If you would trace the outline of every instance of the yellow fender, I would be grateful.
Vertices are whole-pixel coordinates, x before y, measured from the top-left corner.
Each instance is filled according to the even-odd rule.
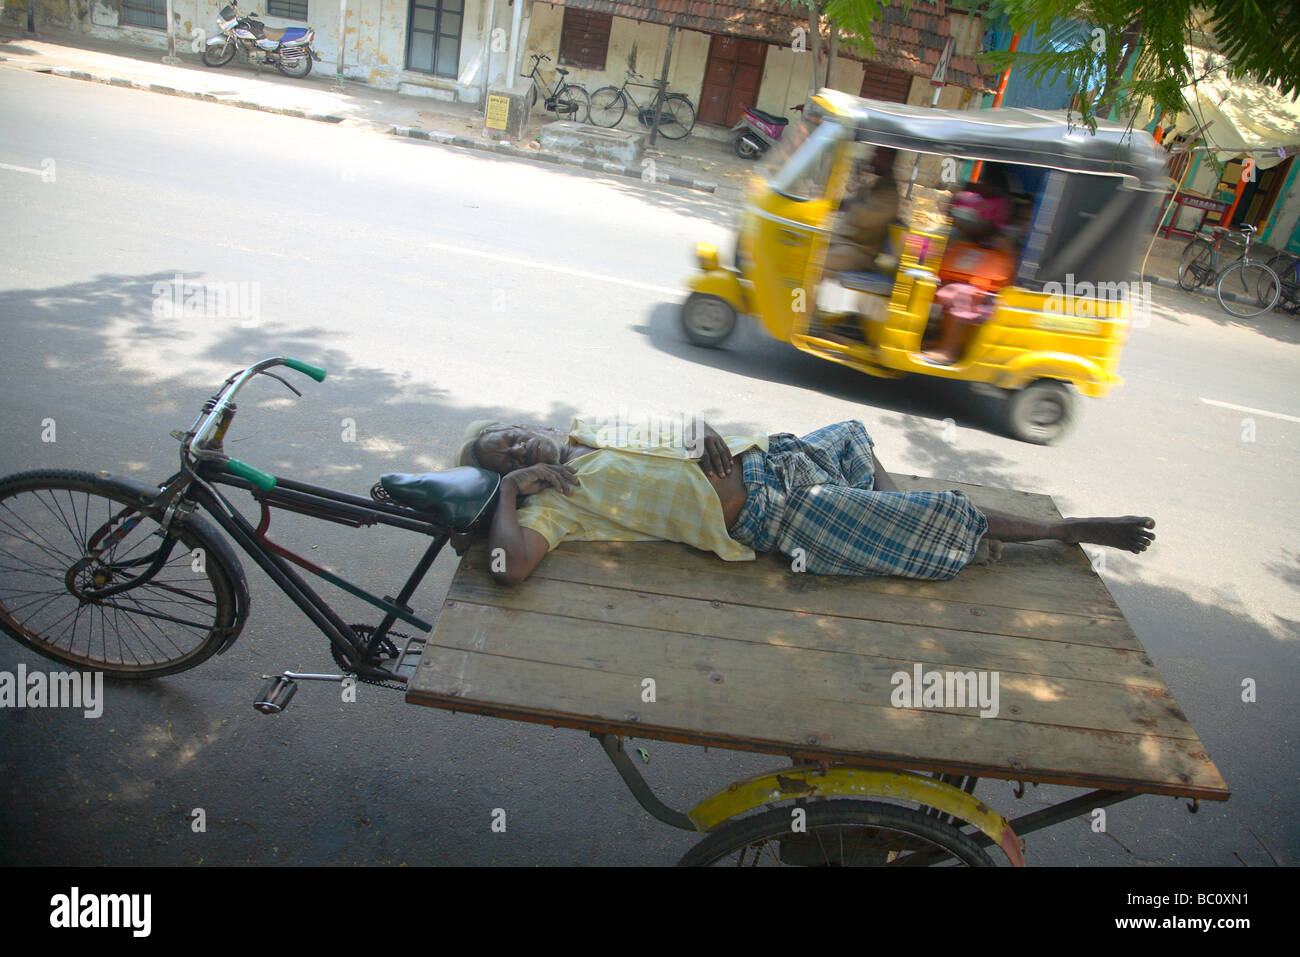
[[[750,312],[748,300],[738,274],[726,269],[718,268],[713,270],[693,276],[688,280],[687,285],[691,292],[715,296],[727,302],[742,317]]]
[[[1104,396],[1113,384],[1119,384],[1122,380],[1108,376],[1100,365],[1083,357],[1066,353],[1025,353],[1008,362],[999,372],[994,382],[997,387],[1018,391],[1038,379],[1052,379],[1070,381],[1081,394],[1092,397]]]
[[[990,838],[1006,855],[1013,866],[1025,866],[1019,840],[1006,820],[970,794],[936,779],[908,772],[887,772],[837,766],[823,771],[818,766],[801,766],[782,772],[770,772],[737,782],[701,802],[687,814],[699,831],[709,831],[725,821],[768,804],[810,797],[885,797],[905,800],[935,808],[976,827]]]

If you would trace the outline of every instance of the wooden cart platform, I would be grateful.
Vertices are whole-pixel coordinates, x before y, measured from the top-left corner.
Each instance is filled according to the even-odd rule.
[[[805,761],[893,768],[1224,800],[1229,789],[1153,664],[1080,547],[1053,544],[1008,545],[1000,564],[968,567],[950,583],[795,574],[779,555],[736,564],[672,543],[562,544],[518,587],[499,586],[489,577],[486,545],[478,544],[464,557],[407,691],[408,702],[629,737],[660,739],[788,756]],[[895,674],[912,674],[921,671],[998,673],[999,697],[997,717],[979,717],[979,708],[894,707]],[[900,489],[961,488],[975,504],[1045,518],[1060,518],[1049,496],[896,475]],[[653,701],[646,701],[646,679],[653,679]]]

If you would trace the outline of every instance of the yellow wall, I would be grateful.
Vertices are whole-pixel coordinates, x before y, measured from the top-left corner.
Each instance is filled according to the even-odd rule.
[[[668,27],[617,17],[613,17],[605,66],[603,70],[584,69],[568,66],[568,79],[592,92],[605,85],[621,86],[629,69],[633,69],[648,79],[657,79],[661,73],[668,34]],[[710,39],[707,34],[679,29],[675,37],[668,82],[670,91],[684,93],[698,104]],[[534,3],[526,50],[522,62],[524,71],[529,68],[531,54],[538,53],[551,57],[551,61],[542,64],[548,83],[553,81],[558,55],[563,19],[563,7],[542,2]],[[631,87],[634,98],[642,104],[647,104],[654,91],[643,87]]]

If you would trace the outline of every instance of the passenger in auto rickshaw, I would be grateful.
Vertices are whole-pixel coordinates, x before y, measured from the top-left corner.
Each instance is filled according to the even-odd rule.
[[[922,358],[938,364],[953,364],[959,360],[969,333],[993,313],[996,291],[1012,283],[1018,254],[1016,238],[1010,229],[1015,208],[1007,172],[998,164],[988,164],[979,180],[970,182],[951,201],[948,211],[953,223],[953,232],[938,273],[941,286],[935,295],[935,302],[942,310],[942,322],[937,342],[922,353]]]

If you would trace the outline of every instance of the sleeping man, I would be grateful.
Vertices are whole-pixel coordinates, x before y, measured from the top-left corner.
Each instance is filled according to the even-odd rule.
[[[662,428],[644,421],[629,429],[625,421],[591,422],[575,419],[569,431],[480,422],[470,427],[457,454],[457,465],[475,465],[502,474],[499,499],[489,532],[489,547],[502,550],[505,562],[493,562],[493,577],[511,585],[525,580],[550,550],[564,541],[677,541],[715,554],[727,561],[753,560],[756,552],[778,552],[795,559],[804,570],[818,574],[891,575],[934,580],[949,580],[974,559],[997,559],[1003,543],[1043,540],[1099,544],[1140,553],[1154,541],[1154,519],[1142,517],[1073,518],[1050,523],[972,506],[962,491],[900,492],[873,452],[873,443],[860,421],[825,426],[801,438],[788,434],[724,437],[703,422],[683,428]]]

